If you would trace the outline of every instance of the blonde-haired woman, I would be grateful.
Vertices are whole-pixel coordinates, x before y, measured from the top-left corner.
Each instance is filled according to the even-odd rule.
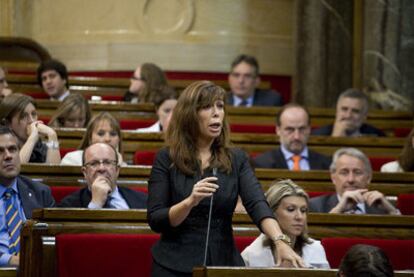
[[[82,166],[82,159],[83,151],[90,145],[100,142],[109,144],[113,146],[118,152],[119,161],[119,165],[123,166],[128,165],[123,161],[122,154],[122,140],[121,131],[119,123],[110,113],[106,112],[102,112],[94,117],[89,123],[87,127],[80,146],[78,150],[67,153],[63,158],[60,165],[69,165]]]
[[[287,236],[285,240],[290,241],[290,245],[297,254],[302,257],[306,267],[329,268],[329,264],[326,258],[325,252],[320,242],[309,238],[307,232],[307,217],[309,197],[303,189],[290,180],[282,180],[274,183],[265,194],[267,200],[271,209],[272,209],[282,231]],[[276,264],[276,258],[274,254],[272,241],[265,235],[261,234],[255,241],[242,252],[242,256],[245,262],[246,266],[253,267],[274,267]],[[282,266],[292,266],[288,264],[282,264]]]
[[[81,95],[76,93],[72,93],[63,100],[56,110],[55,114],[52,117],[48,125],[54,128],[60,127],[69,128],[85,128],[90,120],[91,118],[91,110],[87,100]]]

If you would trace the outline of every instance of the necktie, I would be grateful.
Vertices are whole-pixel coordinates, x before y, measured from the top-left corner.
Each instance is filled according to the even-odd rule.
[[[22,220],[19,214],[17,207],[13,202],[13,196],[15,193],[12,188],[8,188],[4,194],[4,196],[6,211],[5,215],[8,231],[10,238],[9,245],[9,249],[11,254],[15,254],[19,253],[20,247],[20,231],[22,224]]]
[[[300,168],[300,164],[301,156],[299,155],[296,155],[292,156],[293,163],[293,167],[292,170],[297,171],[298,171],[302,168]]]
[[[245,99],[244,99],[240,102],[239,106],[244,107],[246,107],[248,103],[249,102]]]

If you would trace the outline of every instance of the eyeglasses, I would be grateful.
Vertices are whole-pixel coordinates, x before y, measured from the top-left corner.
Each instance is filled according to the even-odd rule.
[[[105,159],[106,160],[93,160],[89,162],[84,164],[84,166],[89,167],[93,169],[97,169],[100,165],[102,165],[107,168],[118,165],[117,164],[117,162],[113,160],[109,160]]]

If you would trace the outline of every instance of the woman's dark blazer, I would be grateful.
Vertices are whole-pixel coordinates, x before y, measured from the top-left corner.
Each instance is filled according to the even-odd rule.
[[[182,201],[191,194],[194,184],[201,179],[212,175],[212,169],[208,170],[203,176],[189,176],[182,173],[170,160],[168,148],[164,148],[158,153],[154,163],[149,181],[148,218],[151,229],[161,233],[161,238],[152,249],[153,258],[159,264],[167,268],[182,272],[191,273],[193,266],[203,265],[210,198],[203,199],[198,206],[194,207],[184,221],[177,227],[170,226],[168,214],[170,207]],[[207,265],[220,266],[244,266],[244,262],[235,246],[232,229],[232,216],[239,195],[241,196],[244,206],[256,225],[263,219],[269,217],[273,218],[273,214],[266,201],[260,185],[249,164],[247,156],[243,151],[234,148],[232,152],[232,171],[229,175],[219,170],[217,174],[219,188],[214,195]]]

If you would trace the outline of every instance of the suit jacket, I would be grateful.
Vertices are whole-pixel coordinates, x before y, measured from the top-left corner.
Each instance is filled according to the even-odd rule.
[[[55,206],[55,201],[51,194],[51,191],[49,187],[45,185],[38,182],[33,181],[30,179],[21,175],[17,175],[17,187],[25,217],[28,219],[32,218],[32,211],[35,209]],[[1,257],[4,253],[0,252]],[[3,209],[3,214],[6,212]],[[4,207],[0,208],[4,209]]]
[[[317,197],[311,198],[309,202],[309,211],[312,212],[327,213],[338,204],[338,200],[337,195],[335,192],[334,194],[324,195]],[[365,205],[366,214],[386,214],[388,213],[384,210],[373,206],[369,206]]]
[[[253,106],[281,106],[283,105],[283,101],[281,96],[278,92],[271,90],[262,90],[256,89],[254,93],[253,104]],[[226,104],[229,105],[234,105],[232,91],[227,94]]]
[[[17,180],[17,185],[21,201],[26,218],[28,219],[32,217],[32,211],[38,208],[55,207],[55,201],[51,194],[51,190],[48,186],[38,182],[33,181],[30,179],[21,175],[18,175]]]
[[[253,159],[253,165],[257,168],[269,168],[288,169],[287,163],[282,151],[279,146],[279,148],[272,150],[266,152],[259,155]],[[312,170],[328,170],[331,163],[331,158],[313,151],[308,150],[309,157],[308,158],[311,171]]]
[[[375,136],[385,136],[384,132],[368,124],[362,124],[359,130],[359,131],[362,135]],[[319,128],[312,131],[312,135],[329,136],[332,134],[333,128],[333,124],[329,125],[327,125]]]
[[[168,148],[163,148],[157,155],[151,173],[149,181],[149,194],[147,216],[151,229],[161,233],[161,238],[152,248],[153,258],[159,265],[180,272],[191,273],[194,266],[203,264],[209,211],[211,198],[205,198],[196,206],[192,208],[190,213],[182,223],[176,227],[170,226],[169,215],[170,207],[180,202],[189,196],[196,182],[206,177],[213,175],[211,169],[205,171],[203,177],[199,174],[191,175],[186,175],[176,167],[170,158]],[[274,216],[265,199],[262,189],[249,164],[247,155],[242,150],[232,150],[232,170],[230,174],[218,170],[217,174],[219,189],[214,193],[208,253],[207,265],[222,266],[243,266],[244,263],[234,243],[232,227],[232,216],[239,194],[244,205],[255,224],[259,226],[262,219]]]
[[[69,195],[62,199],[58,206],[61,207],[72,207],[87,208],[91,200],[92,196],[90,190],[86,187],[85,187]],[[135,191],[128,188],[118,187],[119,191],[122,196],[126,201],[130,209],[146,209],[147,195],[144,193]]]

